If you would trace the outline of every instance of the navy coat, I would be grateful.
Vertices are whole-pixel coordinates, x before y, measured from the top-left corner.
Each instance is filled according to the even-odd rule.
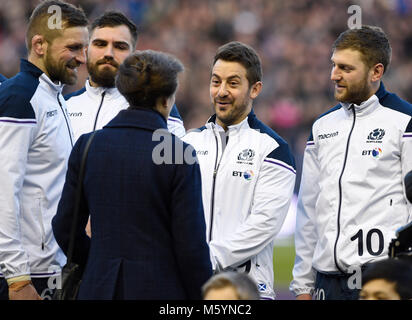
[[[201,299],[201,287],[212,274],[209,251],[205,236],[205,225],[201,194],[201,177],[198,163],[170,164],[155,164],[151,153],[159,151],[159,141],[152,141],[154,131],[161,128],[169,143],[164,150],[174,152],[176,145],[180,146],[195,158],[194,148],[167,132],[167,121],[156,111],[144,109],[122,111],[101,130],[97,131],[89,151],[83,185],[83,194],[73,260],[85,267],[78,299]],[[74,147],[69,160],[67,176],[57,213],[52,222],[55,239],[67,255],[78,173],[84,148],[90,133],[80,137]],[[90,212],[92,239],[88,238],[84,232]]]

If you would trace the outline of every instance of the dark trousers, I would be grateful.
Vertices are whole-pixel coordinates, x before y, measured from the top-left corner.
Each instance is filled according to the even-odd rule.
[[[48,277],[46,278],[33,278],[31,279],[34,287],[39,295],[45,300],[50,300],[53,295],[55,289],[50,289],[49,286],[49,279]],[[8,286],[7,282],[4,278],[0,278],[0,300],[9,300],[8,295]]]
[[[316,276],[315,287],[314,300],[358,300],[359,289],[350,289],[348,285],[351,275],[335,274],[328,274],[317,272]]]

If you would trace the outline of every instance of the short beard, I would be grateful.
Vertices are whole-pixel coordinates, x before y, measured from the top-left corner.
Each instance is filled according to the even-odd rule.
[[[57,65],[59,64],[54,60],[53,60],[51,55],[48,51],[47,54],[45,61],[45,67],[49,76],[49,77],[52,82],[56,82],[60,81],[62,84],[73,85],[76,83],[77,79],[77,75],[75,72],[72,76],[67,72],[66,67],[68,64],[72,64],[76,62],[71,62],[66,63],[62,66]],[[77,67],[77,62],[76,65]]]
[[[357,86],[352,88],[350,92],[349,90],[346,95],[339,99],[335,96],[336,99],[341,102],[348,103],[354,103],[358,105],[365,101],[369,98],[370,93],[370,89],[367,84],[367,76],[365,76],[365,78]]]
[[[117,73],[117,69],[113,72],[112,70],[104,70],[100,71],[98,70],[99,62],[99,61],[94,64],[88,62],[87,64],[87,68],[89,75],[90,79],[100,87],[112,88],[115,87],[115,77]],[[118,68],[118,64],[114,65]]]

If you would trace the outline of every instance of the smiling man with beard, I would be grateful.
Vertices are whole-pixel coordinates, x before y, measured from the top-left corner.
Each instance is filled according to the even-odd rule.
[[[305,151],[301,184],[299,193],[295,237],[296,257],[293,272],[294,278],[290,287],[298,299],[311,299],[314,293],[316,299],[350,300],[357,299],[361,283],[353,283],[354,271],[359,273],[373,261],[385,259],[388,255],[389,244],[398,229],[412,219],[412,211],[405,196],[404,177],[412,168],[412,106],[386,90],[381,80],[389,65],[391,57],[391,46],[384,32],[378,27],[364,26],[360,29],[350,29],[342,33],[333,45],[331,79],[335,86],[335,97],[340,103],[320,116],[314,123]]]
[[[115,78],[117,74],[119,66],[135,49],[137,41],[137,30],[135,24],[120,12],[114,11],[107,11],[93,21],[90,27],[90,36],[89,45],[87,51],[87,69],[89,74],[89,78],[82,89],[66,96],[69,114],[72,123],[74,134],[76,141],[82,134],[100,129],[104,126],[116,116],[118,112],[129,107],[128,103],[115,86]],[[185,133],[184,125],[176,106],[174,105],[168,118],[168,130],[181,138]]]
[[[65,179],[67,163],[74,141],[64,99],[61,94],[63,84],[75,84],[77,77],[77,67],[86,61],[85,52],[88,38],[87,19],[82,9],[60,1],[43,1],[35,8],[30,18],[26,36],[28,59],[21,59],[21,71],[14,77],[4,82],[0,87],[0,175],[2,179],[0,186],[0,265],[1,269],[0,288],[0,299],[40,299],[52,295],[54,289],[48,287],[49,276],[54,276],[65,263],[66,258],[56,242],[51,229],[51,221],[56,212]],[[55,17],[61,17],[61,21],[56,21]]]
[[[275,299],[273,271],[273,258],[274,238],[280,230],[286,216],[293,193],[296,171],[293,157],[285,140],[259,120],[254,113],[252,106],[262,89],[262,71],[260,59],[254,49],[240,42],[231,42],[219,48],[213,62],[210,84],[210,97],[215,113],[208,121],[206,125],[198,130],[189,133],[182,139],[194,147],[197,151],[202,177],[202,196],[212,265],[215,271],[228,270],[248,273],[257,284],[262,299]]]

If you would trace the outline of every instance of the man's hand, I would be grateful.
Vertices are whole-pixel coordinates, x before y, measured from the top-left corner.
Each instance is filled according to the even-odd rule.
[[[309,294],[300,294],[302,295],[298,295],[296,298],[296,300],[312,300],[312,296]]]
[[[9,286],[9,300],[43,300],[38,294],[36,290],[32,284],[31,281],[18,281],[20,282],[16,282]]]

